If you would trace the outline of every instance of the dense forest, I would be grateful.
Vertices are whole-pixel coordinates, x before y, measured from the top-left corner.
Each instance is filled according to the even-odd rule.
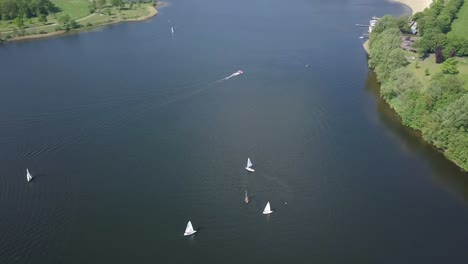
[[[454,34],[450,34],[451,24],[455,18],[464,1],[462,0],[451,0],[447,1],[441,0],[435,0],[431,5],[431,7],[421,12],[414,14],[413,19],[418,22],[418,28],[421,38],[416,45],[420,54],[423,55],[434,52],[438,50],[443,51],[444,58],[456,56],[468,56],[468,40]]]
[[[11,20],[17,18],[28,18],[37,17],[41,15],[47,15],[52,12],[58,12],[57,7],[49,0],[0,0],[0,20]]]
[[[389,16],[385,16],[379,20],[375,30],[371,34],[369,42],[369,65],[376,73],[381,86],[381,95],[397,113],[401,118],[404,124],[414,129],[420,130],[424,139],[443,151],[446,156],[468,172],[468,91],[465,87],[463,80],[457,75],[455,59],[448,59],[442,67],[442,72],[432,74],[430,81],[424,85],[420,81],[408,67],[409,62],[400,46],[402,40],[401,31],[404,30],[402,19]],[[431,28],[423,23],[425,33],[423,37],[428,35]],[[440,9],[438,1],[436,1],[435,7]],[[458,3],[459,0],[450,0]],[[443,7],[448,7],[450,2]]]

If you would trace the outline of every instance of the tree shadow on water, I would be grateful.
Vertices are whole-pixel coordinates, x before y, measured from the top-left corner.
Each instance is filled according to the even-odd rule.
[[[429,143],[423,140],[420,132],[412,129],[403,125],[400,118],[390,107],[387,102],[380,97],[380,86],[373,71],[369,70],[367,80],[367,90],[372,94],[376,101],[377,105],[377,110],[379,121],[397,137],[404,145],[405,149],[416,155],[425,157],[423,158],[428,161],[429,168],[431,169],[431,176],[446,189],[462,198],[464,202],[468,204],[468,173],[464,172],[455,164],[444,156],[442,152]]]

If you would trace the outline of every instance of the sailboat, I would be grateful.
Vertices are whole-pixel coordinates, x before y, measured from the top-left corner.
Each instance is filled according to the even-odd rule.
[[[255,172],[255,170],[251,168],[253,164],[252,163],[249,157],[247,161],[247,167],[246,165],[245,169],[250,172]]]
[[[197,232],[197,230],[194,230],[192,225],[191,222],[192,221],[188,221],[184,234],[184,236],[189,236]]]
[[[30,182],[33,178],[28,169],[26,169],[27,173],[27,181]]]
[[[263,209],[263,214],[271,214],[273,212],[270,207],[270,203],[268,202],[264,210]]]
[[[172,37],[174,37],[174,28],[171,26]]]
[[[245,192],[245,196],[244,200],[247,205],[249,203],[249,199],[247,193],[247,189]]]

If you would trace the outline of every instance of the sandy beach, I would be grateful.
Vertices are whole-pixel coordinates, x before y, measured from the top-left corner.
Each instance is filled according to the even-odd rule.
[[[432,2],[432,0],[392,0],[398,2],[399,2],[408,6],[412,9],[412,14],[423,11],[425,8],[429,7]]]

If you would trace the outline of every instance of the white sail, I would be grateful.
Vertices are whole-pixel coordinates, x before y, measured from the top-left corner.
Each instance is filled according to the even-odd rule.
[[[253,164],[252,163],[249,157],[247,161],[247,166],[246,167],[248,168],[252,167]]]
[[[33,178],[28,169],[26,169],[27,173],[27,180],[29,183],[32,179]]]
[[[174,36],[174,29],[175,28],[171,27],[172,36]]]
[[[251,168],[253,164],[252,163],[249,157],[247,161],[247,167],[246,165],[245,169],[250,172],[254,172],[255,170]]]
[[[273,212],[272,210],[271,212],[270,203],[268,202],[263,212],[263,214],[269,214]]]
[[[193,229],[193,227],[190,220],[189,222],[188,220],[188,223],[186,227],[186,229],[184,233],[184,236],[188,236],[194,234],[196,231],[197,233],[197,231]]]

